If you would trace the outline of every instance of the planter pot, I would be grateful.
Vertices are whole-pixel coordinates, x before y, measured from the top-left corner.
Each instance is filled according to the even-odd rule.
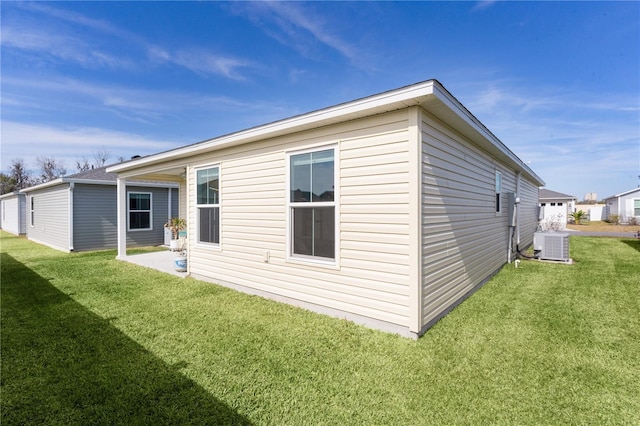
[[[174,260],[174,269],[178,272],[186,272],[187,270],[187,257],[185,256],[177,256]]]
[[[180,240],[176,239],[172,239],[169,243],[169,247],[171,251],[179,251],[180,249]]]

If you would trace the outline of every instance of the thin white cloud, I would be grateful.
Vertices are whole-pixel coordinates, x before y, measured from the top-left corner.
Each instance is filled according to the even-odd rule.
[[[107,21],[90,18],[81,14],[60,9],[37,3],[29,3],[22,6],[24,10],[45,14],[69,24],[82,27],[93,32],[82,31],[86,36],[80,40],[75,32],[69,30],[62,25],[50,25],[43,27],[41,23],[34,23],[15,25],[3,21],[2,36],[2,45],[14,48],[38,53],[41,58],[51,57],[74,62],[86,68],[107,67],[111,68],[142,69],[149,65],[140,62],[140,58],[134,50],[138,49],[145,53],[141,56],[158,64],[171,64],[184,68],[201,75],[219,75],[230,79],[241,80],[246,78],[243,71],[255,66],[251,61],[229,55],[215,53],[203,48],[195,48],[188,50],[169,50],[156,45],[133,32],[115,26]],[[110,38],[116,38],[123,42],[125,46],[133,47],[133,51],[129,53],[130,59],[126,59],[128,54],[121,49],[110,54],[111,45],[100,39],[105,35]]]
[[[64,162],[69,172],[73,171],[75,160],[81,157],[92,158],[94,151],[106,146],[113,156],[111,160],[116,161],[118,157],[128,158],[134,155],[146,155],[174,148],[182,144],[182,142],[149,138],[141,135],[98,128],[85,127],[60,128],[52,126],[40,125],[10,121],[3,121],[1,133],[2,139],[2,170],[7,170],[12,159],[22,158],[28,166],[33,166],[38,156],[44,155],[53,157]]]
[[[340,36],[333,26],[329,24],[324,15],[314,12],[310,4],[291,2],[282,2],[266,1],[254,3],[234,3],[230,8],[236,13],[246,17],[268,35],[280,43],[293,49],[305,56],[313,57],[315,49],[314,45],[318,43],[327,47],[337,52],[358,67],[368,67],[362,56],[362,52],[351,42]]]

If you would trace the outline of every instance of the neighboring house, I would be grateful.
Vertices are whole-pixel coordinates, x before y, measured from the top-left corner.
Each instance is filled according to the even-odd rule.
[[[22,235],[26,233],[26,196],[18,191],[15,192],[4,194],[0,197],[0,228],[16,235]]]
[[[531,245],[537,225],[538,187],[545,183],[462,105],[439,82],[432,80],[109,167],[118,175],[120,201],[124,203],[126,180],[160,176],[181,183],[181,216],[188,220],[188,270],[191,276],[415,338],[495,274],[520,249]],[[126,258],[125,226],[120,220],[118,258]],[[517,214],[511,216],[518,194]]]
[[[630,218],[635,217],[640,219],[640,187],[605,198],[605,203],[606,217],[608,218],[613,215],[619,216],[620,222],[624,223],[628,222]]]
[[[100,167],[21,190],[26,196],[26,238],[66,252],[113,248],[117,247],[117,197],[116,176],[105,171],[106,167]],[[154,245],[164,244],[165,231],[163,226],[168,217],[178,215],[178,185],[164,182],[132,182],[126,189],[126,197],[123,204],[127,219],[125,223],[127,244],[131,246]]]
[[[559,229],[565,229],[569,215],[575,211],[575,206],[577,199],[575,196],[565,194],[547,189],[541,188],[539,192],[539,205],[542,210],[542,224],[553,222],[555,223],[559,223]]]

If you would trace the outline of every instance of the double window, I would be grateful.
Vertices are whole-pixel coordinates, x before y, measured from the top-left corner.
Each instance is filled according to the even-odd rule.
[[[219,174],[219,166],[200,169],[196,170],[197,191],[196,198],[196,203],[198,227],[198,243],[220,244],[220,211]]]
[[[334,189],[335,179],[334,148],[324,150],[290,155],[289,162],[290,179],[289,186],[290,234],[291,255],[295,257],[308,257],[323,260],[335,260],[335,214],[336,210]]]
[[[152,230],[152,193],[130,192],[128,194],[128,210],[129,230]]]

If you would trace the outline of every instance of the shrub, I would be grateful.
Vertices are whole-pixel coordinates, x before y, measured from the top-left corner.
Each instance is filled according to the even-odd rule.
[[[580,222],[586,215],[585,211],[579,210],[578,211],[570,213],[570,217],[572,217],[576,225],[580,225]]]
[[[620,222],[620,217],[619,215],[611,214],[607,217],[607,220],[605,220],[609,223],[615,224],[619,224]]]
[[[628,220],[627,222],[629,226],[630,225],[635,226],[640,225],[640,218],[636,216],[631,216]]]

